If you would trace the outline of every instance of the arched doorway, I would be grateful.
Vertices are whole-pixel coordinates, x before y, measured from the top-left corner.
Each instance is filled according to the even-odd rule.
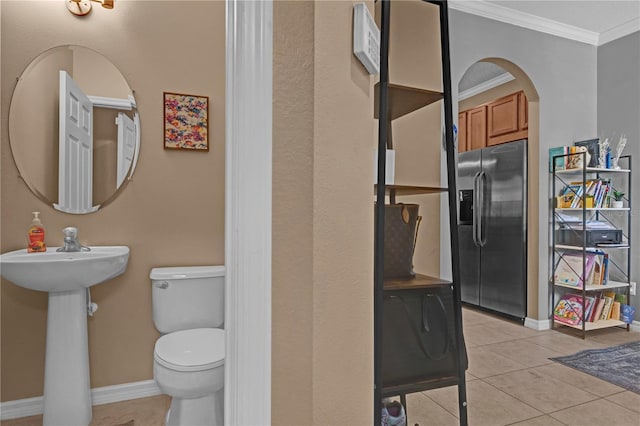
[[[526,162],[526,267],[526,310],[525,325],[534,328],[538,328],[538,275],[539,220],[538,209],[531,206],[539,206],[539,163],[540,159],[539,128],[539,95],[531,79],[521,68],[512,62],[501,58],[485,58],[470,66],[461,78],[458,86],[459,98],[458,111],[464,112],[483,105],[490,105],[494,101],[502,99],[505,103],[512,99],[517,103],[517,120],[525,119],[524,123],[514,123],[514,128],[492,133],[489,144],[499,144],[513,140],[526,138],[528,142]],[[463,133],[468,124],[463,122],[467,117],[460,113],[458,127],[463,127],[460,131],[460,143],[465,136]],[[470,149],[481,147],[477,145]],[[483,143],[488,144],[486,139]]]

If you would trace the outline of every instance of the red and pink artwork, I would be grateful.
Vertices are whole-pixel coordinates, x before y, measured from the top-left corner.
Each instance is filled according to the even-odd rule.
[[[209,151],[208,130],[208,97],[193,95],[164,92],[164,149],[182,149],[200,151]]]

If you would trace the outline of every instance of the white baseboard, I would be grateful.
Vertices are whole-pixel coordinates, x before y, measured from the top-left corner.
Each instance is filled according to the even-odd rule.
[[[634,320],[630,325],[630,329],[631,331],[640,332],[640,321],[636,321]]]
[[[545,330],[547,330],[551,328],[551,324],[549,319],[542,320],[538,320],[527,317],[525,319],[524,325],[525,327],[540,331]]]
[[[99,405],[140,398],[153,396],[163,394],[153,379],[136,382],[95,388],[91,390],[92,396],[92,405]],[[6,420],[42,414],[43,412],[43,396],[4,402],[0,403],[0,420]]]

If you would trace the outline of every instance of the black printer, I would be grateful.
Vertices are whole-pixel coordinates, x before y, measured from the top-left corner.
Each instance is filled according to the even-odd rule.
[[[581,246],[594,247],[601,244],[622,244],[622,230],[618,229],[588,229],[584,230],[580,229],[564,228],[556,230],[556,244],[575,246]]]

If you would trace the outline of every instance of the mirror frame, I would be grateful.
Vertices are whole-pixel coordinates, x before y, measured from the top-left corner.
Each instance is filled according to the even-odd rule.
[[[51,47],[41,52],[30,61],[16,80],[11,99],[8,116],[8,133],[12,157],[19,173],[19,177],[37,198],[58,211],[71,214],[85,214],[94,212],[113,202],[120,194],[131,180],[138,162],[141,146],[141,124],[134,91],[122,72],[111,60],[96,50],[80,45],[67,44]],[[100,71],[106,68],[110,71],[111,81],[116,81],[121,97],[89,96],[93,107],[103,111],[110,108],[116,116],[118,111],[131,113],[126,115],[133,121],[135,145],[132,157],[125,173],[120,175],[112,189],[105,190],[105,195],[96,204],[94,196],[90,208],[76,211],[71,211],[58,205],[60,201],[59,189],[54,189],[55,183],[49,187],[38,182],[33,176],[34,165],[28,167],[28,163],[34,158],[25,154],[32,154],[32,149],[27,150],[18,147],[28,139],[28,133],[19,129],[26,120],[35,121],[34,126],[44,126],[41,135],[31,144],[37,148],[42,147],[44,152],[48,148],[49,157],[55,155],[56,160],[47,161],[43,156],[41,163],[48,171],[49,178],[54,174],[60,177],[59,162],[59,130],[60,124],[59,109],[59,85],[54,88],[53,77],[49,78],[46,68],[46,82],[39,81],[37,74],[39,66],[48,58],[60,52],[59,58],[67,51],[96,58],[83,63],[91,65],[95,63],[107,64],[111,67],[101,67]],[[36,113],[33,118],[26,115],[25,105],[31,105],[39,99],[36,94],[39,89],[43,89],[44,102],[39,102],[46,113],[38,119]],[[96,81],[98,95],[104,95],[107,85],[104,78],[100,79],[89,71],[85,71],[85,79],[89,76],[91,82]],[[55,129],[53,136],[55,147],[46,147],[47,131]],[[114,150],[113,144],[117,145],[117,128],[116,140],[109,139],[109,149]],[[48,175],[44,174],[41,178],[46,183]],[[28,85],[37,86],[29,90]],[[33,82],[42,83],[40,87]],[[54,77],[59,82],[59,75]],[[55,192],[55,199],[50,195]],[[58,120],[51,125],[52,120]]]

